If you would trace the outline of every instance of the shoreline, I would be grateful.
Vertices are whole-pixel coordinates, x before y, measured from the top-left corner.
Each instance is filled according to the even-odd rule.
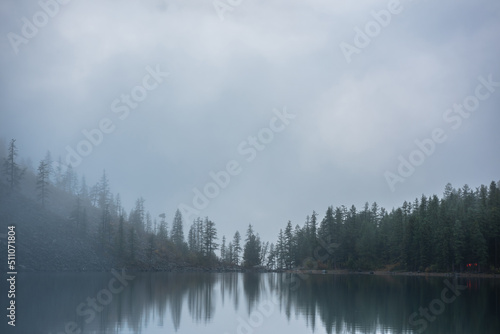
[[[344,269],[332,270],[308,270],[300,269],[278,270],[253,269],[243,268],[218,268],[196,267],[159,268],[155,269],[133,268],[125,266],[125,267],[114,268],[99,270],[35,270],[21,270],[20,273],[90,273],[109,272],[112,270],[119,270],[124,269],[128,272],[159,273],[285,273],[305,275],[363,275],[386,276],[407,276],[430,277],[446,277],[469,278],[484,278],[491,279],[500,278],[500,274],[488,273],[461,273],[445,272],[441,273],[437,272],[420,272],[398,271],[377,270],[369,271],[355,271]]]
[[[488,278],[492,279],[496,278],[500,278],[500,274],[486,273],[459,273],[449,272],[445,273],[433,272],[423,272],[395,271],[373,270],[375,271],[352,271],[343,269],[341,270],[286,270],[285,272],[289,273],[302,274],[325,275],[364,275],[387,276],[408,276],[431,277],[446,277],[479,278]]]

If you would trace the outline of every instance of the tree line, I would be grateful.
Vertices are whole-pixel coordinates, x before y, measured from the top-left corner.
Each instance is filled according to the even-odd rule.
[[[72,168],[53,161],[49,151],[39,163],[35,178],[36,198],[43,208],[50,209],[51,195],[56,197],[56,193],[70,195],[73,202],[68,218],[82,234],[95,236],[102,251],[111,254],[122,263],[155,267],[165,263],[181,263],[194,266],[220,266],[228,268],[249,267],[261,267],[274,270],[301,268],[368,270],[383,268],[416,271],[497,271],[500,266],[500,182],[472,189],[467,184],[457,190],[447,183],[442,197],[424,195],[389,212],[375,204],[366,203],[361,211],[353,205],[349,208],[344,206],[328,207],[322,220],[314,210],[301,226],[290,221],[277,234],[277,239],[274,243],[263,242],[250,223],[243,239],[238,230],[229,238],[219,238],[215,222],[208,217],[195,219],[188,227],[187,237],[184,236],[184,221],[180,210],[175,211],[170,228],[165,212],[154,218],[145,208],[145,200],[140,196],[127,214],[121,203],[120,195],[111,192],[109,179],[105,171],[94,186],[88,187],[84,177],[79,178]],[[31,172],[16,162],[17,148],[14,140],[10,141],[3,162],[2,185],[12,191],[19,191],[21,180]]]
[[[447,183],[441,200],[435,195],[428,197],[424,195],[412,202],[405,201],[402,206],[388,212],[374,203],[370,206],[367,202],[360,212],[353,204],[349,209],[344,206],[327,208],[324,218],[319,223],[315,212],[308,216],[303,226],[296,225],[294,229],[290,222],[279,233],[276,246],[272,245],[267,265],[279,268],[303,267],[329,269],[374,269],[383,267],[414,271],[498,271],[500,258],[500,183],[491,182],[489,187],[482,185],[474,190],[467,185],[457,190]]]

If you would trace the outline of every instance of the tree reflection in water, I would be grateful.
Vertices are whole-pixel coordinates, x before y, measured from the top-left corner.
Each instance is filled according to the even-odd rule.
[[[273,317],[266,315],[263,322],[285,321],[285,325],[295,319],[302,319],[310,330],[331,333],[379,332],[392,333],[414,332],[408,323],[409,315],[428,305],[431,300],[439,297],[444,286],[442,278],[359,275],[309,275],[300,277],[294,274],[220,273],[133,273],[137,277],[102,310],[92,322],[85,323],[85,318],[76,314],[76,307],[105,287],[111,276],[107,273],[26,274],[19,277],[18,311],[19,331],[33,333],[65,333],[65,323],[75,320],[85,333],[144,333],[163,328],[173,328],[176,332],[184,333],[183,328],[194,323],[212,333],[211,328],[221,328],[221,333],[237,333],[237,328],[233,318],[249,319],[250,315],[265,303],[273,303]],[[456,301],[446,306],[446,310],[429,326],[425,333],[482,333],[499,332],[500,290],[498,280],[460,279],[460,283],[469,286]]]

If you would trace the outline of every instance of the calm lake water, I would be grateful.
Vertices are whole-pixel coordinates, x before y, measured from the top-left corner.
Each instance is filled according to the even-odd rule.
[[[10,328],[5,333],[83,333],[211,333],[223,334],[284,333],[291,334],[322,333],[500,333],[500,279],[439,278],[361,275],[301,275],[268,273],[262,274],[227,273],[126,273],[109,273],[19,273],[17,280],[17,324],[14,331]]]

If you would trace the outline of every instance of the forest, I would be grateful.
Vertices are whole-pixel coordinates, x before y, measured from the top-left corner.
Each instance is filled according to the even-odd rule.
[[[323,217],[314,211],[301,224],[283,223],[274,242],[263,241],[251,225],[244,227],[244,236],[238,230],[231,236],[218,236],[215,222],[208,217],[201,217],[186,223],[178,209],[169,224],[165,212],[154,218],[145,208],[145,198],[139,197],[129,212],[122,206],[120,195],[112,193],[108,176],[105,170],[96,185],[88,186],[84,176],[80,176],[71,168],[53,160],[49,151],[34,169],[29,161],[19,162],[16,142],[13,138],[5,149],[0,150],[2,165],[0,184],[0,199],[16,196],[24,201],[34,201],[41,212],[51,212],[62,217],[80,237],[94,240],[97,251],[113,259],[113,266],[121,265],[149,270],[162,270],[164,263],[174,263],[178,266],[230,270],[249,268],[265,270],[317,269],[375,270],[383,268],[390,270],[432,272],[489,272],[500,273],[500,182],[492,181],[489,186],[481,185],[474,189],[465,184],[461,189],[446,183],[442,197],[424,195],[412,201],[404,201],[401,207],[393,208],[390,212],[374,203],[366,203],[360,211],[354,206],[328,206]]]

